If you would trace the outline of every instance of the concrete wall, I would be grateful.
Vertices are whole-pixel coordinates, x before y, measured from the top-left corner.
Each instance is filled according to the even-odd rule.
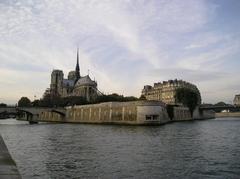
[[[193,119],[199,120],[206,119],[211,119],[215,118],[215,112],[212,110],[199,110],[198,106],[194,111],[193,114]]]
[[[210,119],[215,118],[215,112],[212,110],[206,110],[200,111],[198,107],[194,110],[193,115],[191,118],[191,114],[188,108],[186,107],[174,107],[174,119],[172,120],[177,121],[193,120],[196,119],[194,120]]]
[[[73,106],[59,109],[51,108],[45,108],[43,109],[39,108],[33,109],[33,108],[26,110],[27,109],[22,110],[22,116],[18,116],[18,120],[23,120],[49,122],[59,122],[82,123],[105,123],[128,124],[161,124],[169,122],[170,120],[168,115],[164,104],[158,101],[150,101],[145,101],[121,102],[110,102],[97,104],[85,105]],[[189,109],[186,107],[173,107],[174,117],[172,121],[183,121],[195,119],[206,119],[215,118],[215,112],[210,110],[201,111],[197,108],[193,114],[193,118],[191,117]],[[30,112],[32,112],[30,116]]]
[[[192,120],[192,119],[189,109],[186,107],[174,107],[174,116],[173,121],[181,121]]]
[[[39,117],[39,121],[58,122],[84,123],[105,123],[128,124],[162,124],[168,122],[169,120],[165,107],[162,103],[153,101],[136,101],[132,102],[110,102],[97,104],[74,106],[66,108],[66,116],[64,117],[57,113],[49,111],[44,111],[40,113]]]
[[[55,112],[53,112],[49,110],[45,111],[43,111],[39,114],[39,118],[38,121],[47,122],[65,122],[65,120],[64,116],[61,115]]]
[[[223,112],[221,113],[216,113],[215,117],[216,115],[216,118],[227,117],[240,117],[240,112]]]
[[[21,177],[19,173],[18,169],[15,162],[12,158],[8,150],[6,145],[5,144],[1,135],[0,136],[0,178],[3,179],[21,179]]]
[[[85,105],[69,107],[67,109],[66,120],[69,121],[74,122],[95,123],[109,123],[114,122],[118,123],[125,122],[136,122],[136,105],[133,103],[123,103],[113,102],[109,102],[107,103],[96,104],[90,105]]]
[[[169,122],[170,120],[167,113],[166,108],[163,106],[158,105],[154,106],[143,105],[145,104],[137,106],[137,123],[144,124],[152,124],[154,123],[161,124]]]
[[[204,110],[202,114],[201,119],[211,119],[215,118],[215,113],[216,115],[215,111],[211,110]]]

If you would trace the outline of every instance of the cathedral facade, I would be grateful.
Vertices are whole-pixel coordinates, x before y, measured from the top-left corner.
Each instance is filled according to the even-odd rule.
[[[75,70],[68,73],[68,76],[65,80],[64,75],[64,74],[62,70],[53,70],[51,76],[51,80],[50,89],[45,90],[50,94],[50,96],[68,97],[73,96],[78,96],[86,98],[87,101],[93,101],[100,93],[97,88],[97,82],[91,79],[89,75],[83,76],[80,75],[79,58],[79,54],[77,50],[77,62]]]

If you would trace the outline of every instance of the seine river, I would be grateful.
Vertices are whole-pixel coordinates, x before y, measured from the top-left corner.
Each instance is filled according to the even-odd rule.
[[[220,178],[225,179],[236,178],[240,178],[240,118],[225,118],[219,119],[201,121],[173,123],[161,126],[135,126],[101,125],[67,124],[43,124],[30,125],[24,122],[20,122],[13,119],[4,120],[0,120],[0,132],[17,164],[23,179],[53,179],[86,178],[135,178],[139,179],[160,178],[166,179],[179,178]]]

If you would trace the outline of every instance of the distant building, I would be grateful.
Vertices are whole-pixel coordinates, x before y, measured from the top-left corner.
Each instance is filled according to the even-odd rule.
[[[234,105],[239,106],[240,106],[240,94],[237,95],[236,94],[233,102]]]
[[[177,104],[176,97],[176,89],[181,88],[185,88],[193,90],[198,95],[198,99],[199,99],[198,103],[201,104],[201,96],[199,91],[196,85],[190,83],[182,80],[180,80],[174,79],[176,80],[171,80],[155,83],[154,82],[154,86],[147,85],[143,87],[142,94],[148,100],[158,100],[163,102],[167,104],[171,104],[173,105]]]
[[[58,96],[62,97],[77,96],[85,97],[87,101],[91,101],[95,99],[100,93],[97,88],[97,82],[92,80],[89,75],[83,76],[80,75],[79,59],[79,55],[77,50],[77,62],[75,70],[68,73],[68,78],[64,80],[64,74],[62,70],[53,70],[51,76],[51,81],[50,88],[45,91],[44,95],[50,94],[52,96]]]

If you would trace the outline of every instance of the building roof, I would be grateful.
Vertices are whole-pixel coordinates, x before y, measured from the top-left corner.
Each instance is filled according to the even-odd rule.
[[[97,84],[95,81],[91,80],[91,79],[88,74],[87,76],[81,77],[77,82],[75,86],[84,86],[82,85],[96,86]]]
[[[63,79],[63,86],[67,86],[72,87],[74,86],[74,81],[73,80]]]

